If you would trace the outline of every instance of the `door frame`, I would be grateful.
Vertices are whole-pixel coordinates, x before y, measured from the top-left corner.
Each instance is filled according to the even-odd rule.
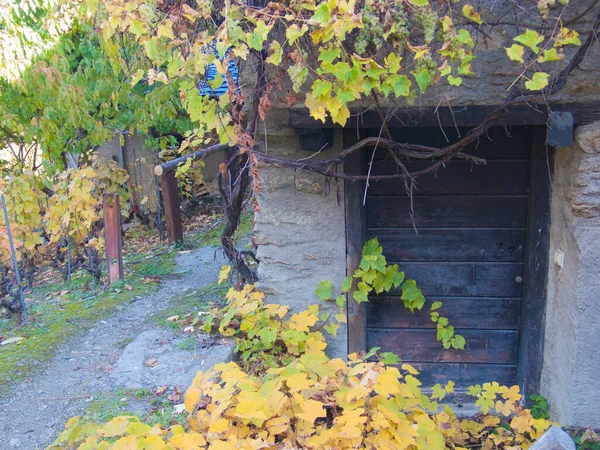
[[[523,269],[523,283],[517,364],[517,381],[527,405],[531,394],[540,392],[540,383],[543,364],[545,321],[549,262],[551,182],[553,163],[554,148],[545,144],[546,126],[530,126],[530,164],[525,253]],[[366,209],[363,205],[365,182],[353,182],[346,180],[344,184],[345,227],[346,243],[346,275],[351,275],[358,267],[361,257],[362,247],[366,239]],[[348,353],[367,351],[366,323],[366,307],[364,303],[359,304],[352,298],[352,289],[347,295],[348,339]],[[367,165],[366,152],[355,152],[345,160],[344,169],[347,174],[364,175]],[[345,128],[343,132],[343,147],[348,148],[366,136],[367,128]]]

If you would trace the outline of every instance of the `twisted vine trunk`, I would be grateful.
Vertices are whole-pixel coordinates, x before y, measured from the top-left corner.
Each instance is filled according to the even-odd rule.
[[[235,247],[233,236],[239,225],[247,189],[250,183],[249,159],[247,153],[242,154],[230,147],[227,151],[227,163],[225,169],[220,171],[218,175],[218,188],[225,204],[225,209],[227,222],[221,236],[221,242],[225,255],[237,271],[243,280],[250,283],[258,281],[257,274],[246,263]]]

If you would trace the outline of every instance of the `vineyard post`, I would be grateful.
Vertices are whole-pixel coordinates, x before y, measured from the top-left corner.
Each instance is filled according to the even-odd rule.
[[[18,287],[19,298],[21,309],[21,314],[22,322],[25,323],[28,321],[28,315],[26,307],[23,296],[23,288],[21,282],[18,265],[16,254],[14,247],[13,241],[8,215],[5,198],[2,193],[1,198],[2,206],[6,224],[7,232],[13,263],[15,275]]]
[[[105,235],[106,255],[108,270],[109,282],[112,283],[116,280],[123,278],[122,248],[121,225],[119,194],[105,194],[103,196],[104,221]]]
[[[181,202],[177,179],[174,171],[170,171],[160,175],[160,181],[164,210],[164,215],[166,222],[168,243],[171,244],[183,241],[183,233],[181,217]]]

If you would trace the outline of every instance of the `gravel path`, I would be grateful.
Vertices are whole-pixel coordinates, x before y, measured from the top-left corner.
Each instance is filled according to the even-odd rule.
[[[226,360],[232,352],[229,345],[215,345],[205,349],[183,350],[176,345],[182,336],[169,329],[159,327],[147,318],[169,306],[169,299],[198,290],[216,281],[220,266],[225,262],[215,248],[205,247],[177,257],[177,271],[182,276],[162,282],[160,289],[148,296],[135,298],[111,317],[98,323],[86,333],[75,337],[56,353],[55,358],[47,365],[45,370],[33,375],[30,380],[13,387],[8,395],[0,401],[0,449],[41,449],[52,443],[68,419],[85,411],[87,405],[98,394],[113,392],[120,388],[153,388],[163,385],[187,387],[197,370],[205,370],[216,362]],[[144,362],[154,358],[159,362],[155,367],[147,367]],[[130,343],[123,348],[124,341]]]

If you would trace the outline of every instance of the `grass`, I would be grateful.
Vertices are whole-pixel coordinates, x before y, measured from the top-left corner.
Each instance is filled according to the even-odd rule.
[[[225,226],[225,222],[224,219],[214,227],[206,232],[185,237],[183,247],[184,249],[195,248],[199,246],[209,246],[216,247],[221,245],[221,235]],[[253,227],[253,221],[251,216],[247,213],[243,213],[240,219],[240,223],[234,235],[235,240],[245,238],[251,234]]]
[[[148,389],[119,389],[115,391],[100,395],[89,404],[81,418],[86,422],[99,424],[108,422],[115,417],[126,415],[136,416],[145,423],[157,424],[167,428],[177,424],[187,426],[186,414],[177,414],[174,410],[174,404],[167,398],[170,393],[167,389],[162,395],[156,395]]]
[[[15,329],[13,320],[7,319],[0,320],[0,334],[6,338],[15,337],[25,337],[20,343],[0,347],[0,396],[4,393],[10,384],[25,378],[36,367],[52,358],[56,350],[72,336],[85,331],[92,327],[96,322],[110,316],[118,306],[128,303],[133,297],[144,295],[157,288],[155,284],[145,284],[139,281],[147,276],[164,276],[172,273],[175,266],[176,251],[161,246],[160,253],[149,258],[144,255],[137,254],[128,258],[125,263],[125,278],[108,287],[94,287],[92,278],[86,273],[80,272],[75,273],[70,281],[63,283],[55,283],[34,288],[31,294],[26,296],[31,322],[24,326]],[[59,296],[48,299],[48,293],[70,291]]]
[[[208,310],[212,303],[224,298],[228,289],[228,285],[220,285],[215,282],[200,290],[191,292],[178,297],[174,297],[169,300],[169,307],[151,316],[151,320],[154,320],[158,325],[180,331],[182,327],[180,323],[167,320],[169,317],[178,316],[181,318],[188,314],[196,315],[198,312]]]
[[[189,351],[193,350],[196,346],[196,341],[195,337],[191,336],[188,336],[183,339],[179,341],[175,344],[175,347],[182,350]]]

